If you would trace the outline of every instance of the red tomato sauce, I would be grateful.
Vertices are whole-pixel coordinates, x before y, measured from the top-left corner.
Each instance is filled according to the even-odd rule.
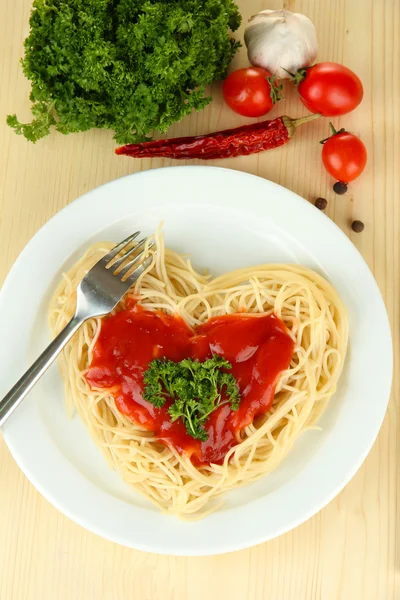
[[[213,318],[193,331],[180,317],[148,311],[135,307],[121,311],[103,320],[100,334],[94,348],[92,362],[86,374],[87,381],[94,388],[106,389],[111,388],[118,410],[137,424],[153,432],[160,441],[175,448],[179,453],[188,453],[194,465],[215,463],[220,465],[230,448],[238,443],[239,432],[256,418],[270,409],[279,375],[289,366],[293,352],[293,343],[283,322],[274,315],[261,315],[253,316],[240,313]],[[215,354],[223,357],[232,363],[232,372],[235,377],[241,393],[241,402],[238,411],[232,411],[228,403],[216,409],[204,424],[209,438],[204,442],[192,438],[187,432],[181,419],[171,422],[168,411],[171,402],[167,401],[162,408],[157,408],[143,398],[144,389],[143,376],[150,362],[157,357],[177,361],[187,357],[203,361]]]

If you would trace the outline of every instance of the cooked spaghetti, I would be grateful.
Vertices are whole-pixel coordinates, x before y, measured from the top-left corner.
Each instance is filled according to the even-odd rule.
[[[238,430],[234,443],[219,462],[194,462],[190,454],[162,441],[149,428],[135,422],[116,402],[116,388],[92,385],[87,376],[92,364],[105,319],[91,319],[84,324],[59,358],[65,386],[67,406],[70,416],[76,408],[91,436],[104,454],[112,468],[117,470],[124,481],[146,496],[164,511],[186,519],[198,518],[216,509],[222,502],[221,495],[236,487],[251,483],[275,469],[289,451],[300,434],[314,427],[336,388],[345,358],[348,338],[348,323],[345,309],[332,286],[312,270],[295,265],[262,265],[238,270],[213,279],[196,271],[188,258],[166,248],[162,234],[157,232],[151,265],[117,307],[115,314],[134,306],[140,310],[180,316],[193,330],[222,315],[273,315],[282,322],[291,341],[291,351],[287,366],[276,379],[269,409]],[[86,273],[114,244],[100,243],[90,247],[81,259],[62,279],[51,302],[49,320],[52,333],[56,335],[72,317],[75,307],[77,285]]]

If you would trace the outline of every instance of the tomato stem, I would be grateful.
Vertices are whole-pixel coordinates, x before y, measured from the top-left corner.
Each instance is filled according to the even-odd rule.
[[[270,86],[270,96],[273,103],[274,104],[275,104],[280,100],[284,99],[282,95],[282,93],[283,85],[277,85],[276,80],[276,75],[271,75],[273,76],[267,76],[266,78]]]
[[[339,134],[344,133],[346,132],[345,128],[341,128],[340,130],[336,130],[331,121],[330,123],[329,123],[332,134],[326,138],[320,141],[320,144],[324,144],[332,137]]]
[[[332,135],[335,135],[337,132],[332,122],[329,122],[330,130],[331,128]]]
[[[307,67],[299,69],[295,72],[296,73],[291,72],[286,69],[282,69],[289,74],[292,79],[293,85],[297,86],[305,79],[307,72],[307,70],[311,67]]]

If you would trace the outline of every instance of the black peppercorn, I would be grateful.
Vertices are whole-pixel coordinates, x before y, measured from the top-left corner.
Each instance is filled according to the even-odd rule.
[[[333,189],[337,195],[342,195],[347,192],[347,184],[343,182],[339,181],[334,184]]]
[[[364,223],[363,222],[359,220],[355,220],[354,222],[353,220],[351,227],[354,232],[359,233],[363,231],[365,227]]]
[[[323,210],[326,208],[328,203],[326,199],[321,197],[320,197],[315,200],[315,205],[319,210]]]

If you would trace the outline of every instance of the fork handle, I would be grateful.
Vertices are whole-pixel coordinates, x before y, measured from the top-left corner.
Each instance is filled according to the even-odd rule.
[[[82,324],[85,319],[75,315],[62,331],[56,337],[33,364],[18,381],[0,402],[0,428],[17,407],[53,362],[58,355]]]

